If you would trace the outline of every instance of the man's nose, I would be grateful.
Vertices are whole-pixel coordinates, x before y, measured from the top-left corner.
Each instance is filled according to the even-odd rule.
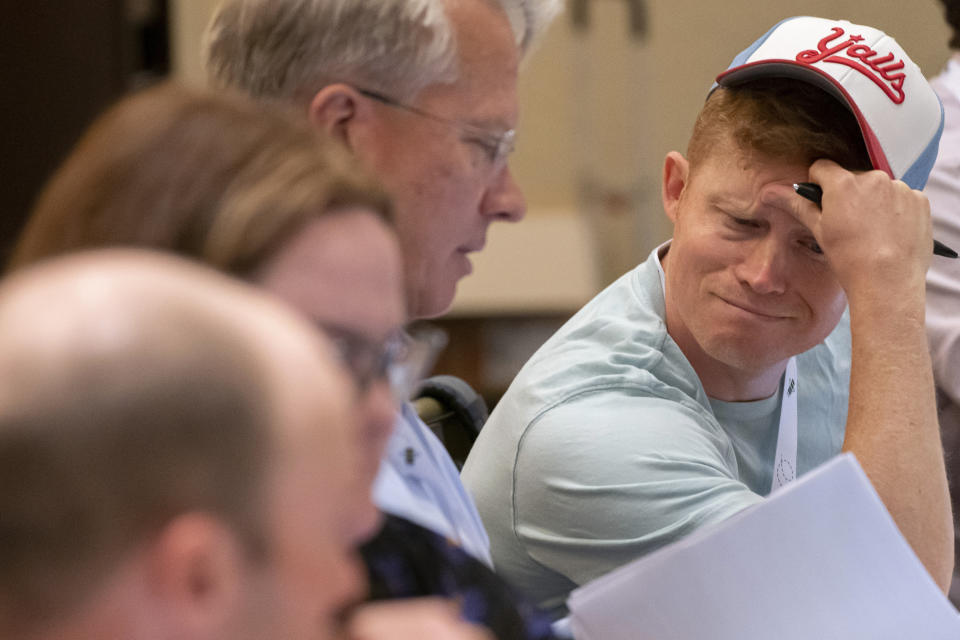
[[[737,271],[738,278],[758,294],[781,294],[786,290],[787,280],[787,263],[786,250],[773,237],[769,236],[754,243],[738,266]]]
[[[481,207],[483,215],[507,222],[519,222],[526,213],[526,201],[522,191],[514,179],[508,165],[499,172],[485,194]]]

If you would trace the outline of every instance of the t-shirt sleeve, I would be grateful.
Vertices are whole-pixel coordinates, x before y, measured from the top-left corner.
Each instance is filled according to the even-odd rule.
[[[657,398],[632,396],[628,393],[603,392],[585,395],[545,412],[530,424],[521,440],[516,460],[512,528],[531,559],[581,584],[706,526],[720,521],[763,499],[737,479],[737,465],[731,444],[718,425],[682,404]]]

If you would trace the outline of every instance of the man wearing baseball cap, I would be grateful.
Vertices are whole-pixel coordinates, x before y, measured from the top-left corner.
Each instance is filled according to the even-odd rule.
[[[802,16],[782,21],[737,57],[718,78],[696,122],[686,155],[671,151],[665,159],[662,188],[664,210],[675,226],[673,238],[590,302],[531,358],[492,415],[463,470],[489,533],[496,568],[560,615],[569,590],[633,559],[729,517],[844,450],[855,454],[909,543],[940,587],[947,587],[953,564],[951,519],[924,327],[924,275],[933,256],[929,206],[920,192],[935,157],[943,119],[939,101],[917,67],[893,39],[873,27]]]

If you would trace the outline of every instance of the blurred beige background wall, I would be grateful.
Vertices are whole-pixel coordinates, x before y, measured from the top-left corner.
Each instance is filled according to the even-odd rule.
[[[475,273],[461,285],[454,311],[464,314],[481,313],[490,308],[513,310],[573,308],[668,237],[671,231],[659,205],[659,178],[662,158],[671,149],[683,150],[692,122],[714,77],[738,53],[780,19],[793,15],[815,15],[845,19],[878,27],[895,37],[929,76],[939,72],[948,56],[948,34],[938,1],[866,2],[862,0],[722,1],[654,0],[644,1],[648,29],[641,39],[630,37],[626,0],[589,0],[590,25],[585,31],[573,28],[571,10],[559,18],[528,63],[521,81],[522,120],[518,148],[512,166],[529,199],[529,218],[520,225],[494,225],[487,251],[477,259]],[[174,66],[179,77],[200,82],[199,45],[201,32],[217,0],[174,0],[172,5]]]

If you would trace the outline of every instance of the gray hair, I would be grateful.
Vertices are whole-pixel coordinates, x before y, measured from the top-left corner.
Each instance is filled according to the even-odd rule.
[[[215,13],[204,36],[203,62],[212,85],[239,89],[257,98],[290,102],[309,99],[319,88],[340,81],[347,81],[384,92],[402,100],[410,100],[428,85],[453,83],[458,77],[455,34],[447,16],[443,0],[224,0]],[[560,0],[488,0],[497,2],[507,15],[521,51],[526,51],[560,9]]]

